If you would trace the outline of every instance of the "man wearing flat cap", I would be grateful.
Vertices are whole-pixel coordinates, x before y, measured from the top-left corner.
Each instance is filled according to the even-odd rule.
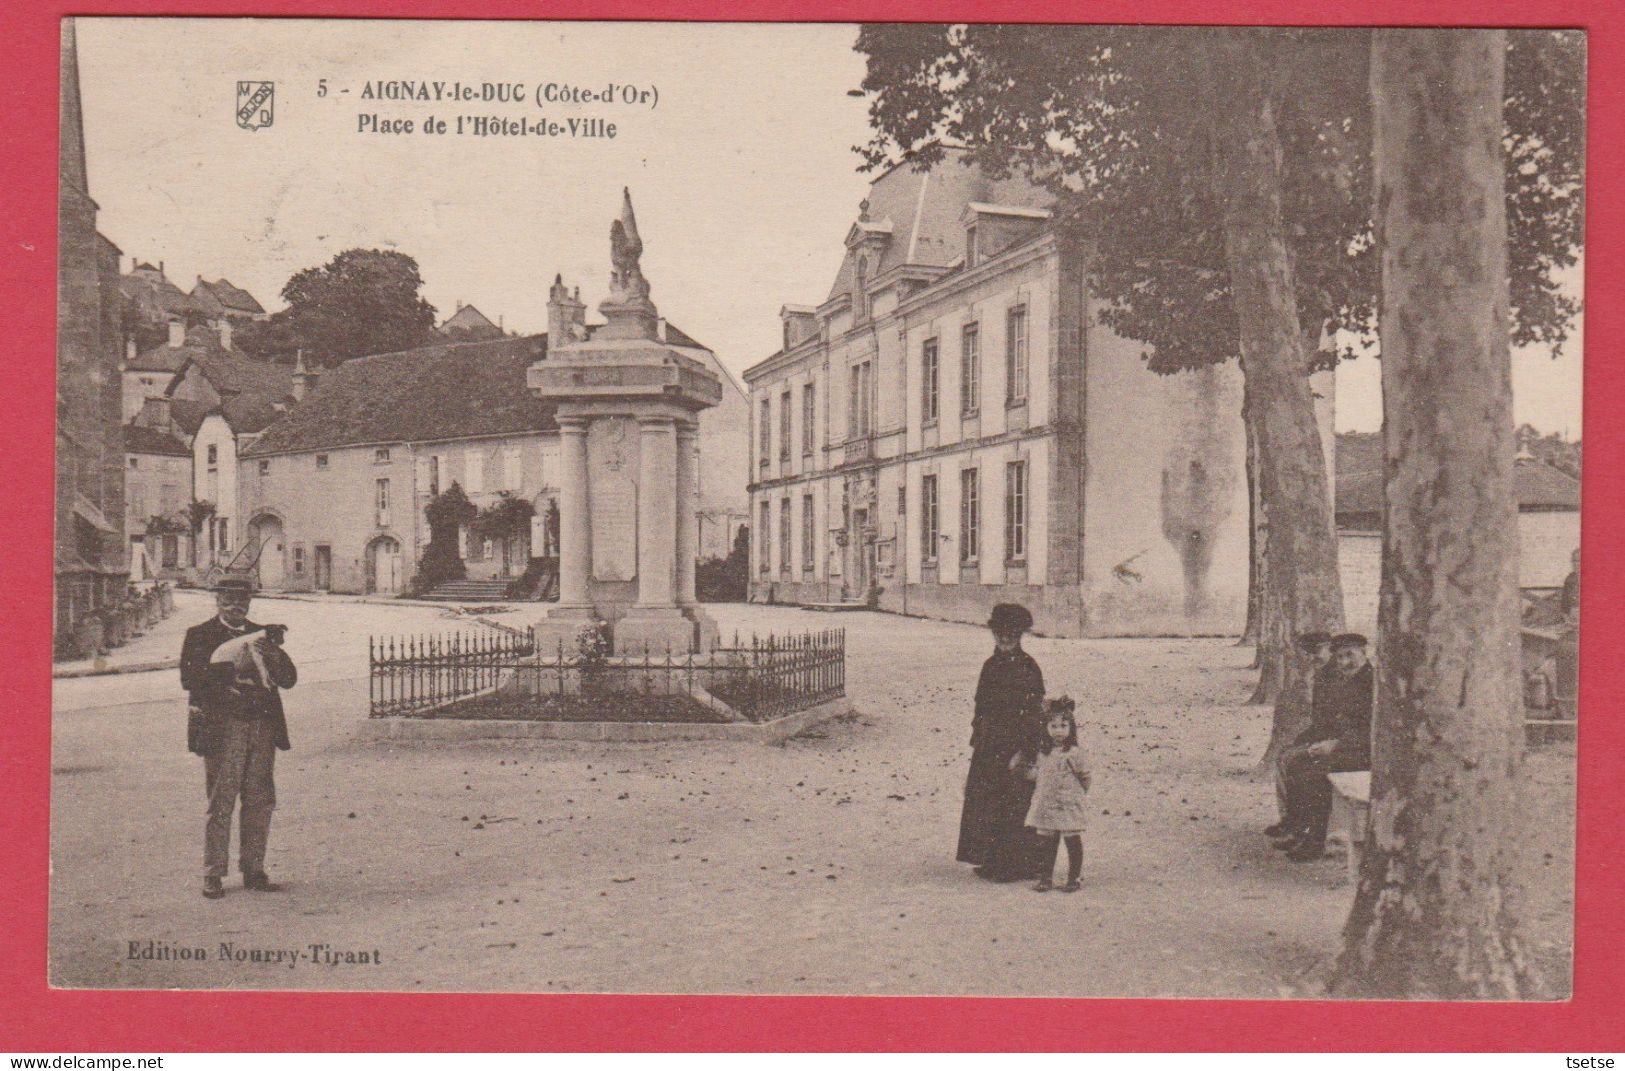
[[[1371,761],[1372,704],[1374,696],[1374,673],[1367,656],[1367,639],[1358,633],[1345,633],[1331,638],[1334,672],[1316,686],[1315,725],[1301,737],[1305,742],[1282,753],[1279,770],[1286,790],[1289,827],[1286,838],[1278,844],[1292,861],[1303,862],[1323,857],[1332,793],[1328,773],[1369,770]]]
[[[270,893],[280,888],[266,876],[265,856],[275,797],[273,774],[275,751],[290,748],[279,689],[292,687],[298,678],[294,664],[283,649],[281,626],[261,626],[248,620],[253,584],[247,576],[228,575],[215,586],[217,616],[186,631],[180,662],[181,681],[189,696],[188,749],[204,758],[208,806],[205,833],[204,897],[216,900],[224,894],[233,813],[240,799],[239,861],[245,889]]]
[[[1026,764],[1037,754],[1044,698],[1044,680],[1036,662],[1021,646],[1021,636],[1032,628],[1032,614],[1020,604],[1002,603],[994,607],[988,624],[996,649],[983,665],[977,688],[971,740],[972,758],[967,780],[956,858],[974,865],[978,877],[997,882],[1032,880],[1053,863],[1049,843],[1024,824],[1034,789]]]

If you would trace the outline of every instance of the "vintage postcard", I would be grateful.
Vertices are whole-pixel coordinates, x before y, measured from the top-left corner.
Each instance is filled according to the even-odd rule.
[[[49,981],[58,988],[1516,1000],[1568,998],[1574,950],[1586,44],[1582,30],[77,18],[62,21]]]

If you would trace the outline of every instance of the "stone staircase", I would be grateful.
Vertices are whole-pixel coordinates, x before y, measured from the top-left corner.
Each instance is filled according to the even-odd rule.
[[[506,602],[506,592],[512,578],[498,578],[489,580],[467,579],[445,582],[421,597],[429,600],[452,602]]]

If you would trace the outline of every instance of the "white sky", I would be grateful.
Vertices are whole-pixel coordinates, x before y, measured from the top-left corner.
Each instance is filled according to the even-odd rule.
[[[444,320],[464,300],[522,333],[546,330],[546,292],[556,271],[594,308],[608,287],[608,231],[623,185],[631,187],[646,250],[643,265],[661,313],[712,348],[735,373],[775,351],[781,304],[821,302],[839,265],[844,234],[868,185],[852,147],[868,138],[865,101],[847,96],[864,75],[852,25],[637,24],[81,18],[79,44],[91,194],[101,206],[100,227],[129,257],[163,263],[170,279],[188,291],[198,273],[244,286],[273,311],[288,277],[353,246],[399,249],[417,258],[428,298]],[[660,94],[656,108],[410,103],[359,99],[368,80],[653,85]],[[357,134],[356,115],[423,119],[426,115],[603,116],[618,125],[615,140]],[[1580,348],[1576,341],[1562,359],[1531,352],[1514,356],[1515,416],[1546,431],[1579,428]],[[1360,359],[1339,371],[1338,429],[1374,430],[1381,423],[1378,362]],[[276,82],[275,121],[269,129],[246,132],[234,124],[235,82],[241,78]]]

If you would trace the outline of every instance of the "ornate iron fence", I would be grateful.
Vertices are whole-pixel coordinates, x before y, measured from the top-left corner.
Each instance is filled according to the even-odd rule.
[[[612,656],[583,655],[558,642],[552,651],[537,650],[533,632],[370,639],[371,716],[464,717],[551,720],[693,721],[770,720],[819,705],[845,695],[845,630],[831,629],[794,636],[751,637],[698,654],[656,654],[649,650]]]
[[[373,717],[412,715],[442,707],[452,702],[495,689],[502,682],[505,672],[536,653],[535,637],[530,631],[494,630],[488,632],[414,636],[369,637],[370,705]]]
[[[752,721],[771,720],[845,695],[845,629],[829,629],[789,637],[769,636],[765,641],[753,635],[747,646],[736,635],[732,646],[712,651],[712,679],[709,690]]]

